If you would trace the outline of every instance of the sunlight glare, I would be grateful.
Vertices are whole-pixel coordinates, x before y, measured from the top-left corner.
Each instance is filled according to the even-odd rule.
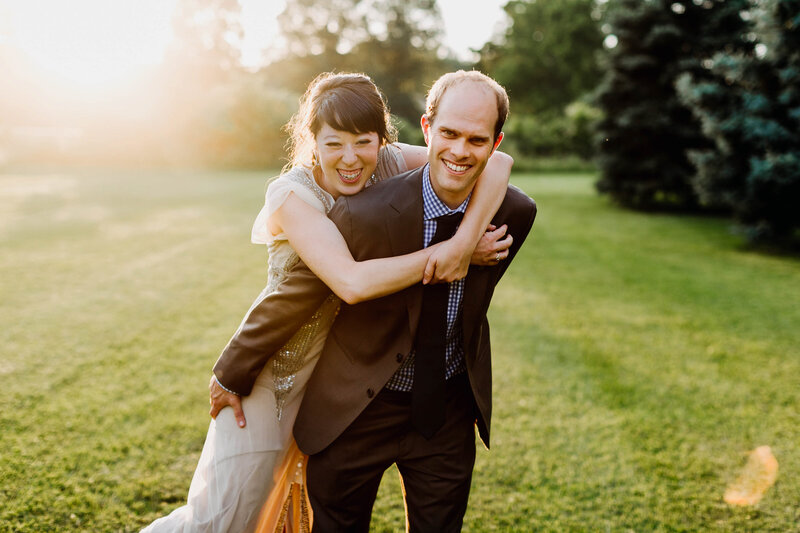
[[[11,16],[8,40],[31,57],[40,67],[66,82],[83,87],[103,86],[129,77],[142,67],[157,64],[161,59],[167,44],[171,38],[171,15],[175,6],[175,0],[140,0],[136,2],[125,2],[101,0],[11,0],[13,6],[6,13]]]

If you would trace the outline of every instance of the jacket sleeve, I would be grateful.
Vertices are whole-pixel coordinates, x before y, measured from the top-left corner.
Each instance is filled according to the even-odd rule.
[[[248,395],[261,371],[269,360],[309,319],[331,293],[330,289],[301,261],[289,273],[287,278],[277,288],[254,302],[241,324],[220,355],[213,369],[216,378],[223,387],[240,395]],[[329,215],[343,232],[350,226],[344,222],[349,220],[346,202],[337,202]]]
[[[509,232],[513,237],[513,243],[509,251],[509,256],[497,266],[500,268],[498,280],[503,276],[514,258],[529,234],[535,219],[537,212],[537,206],[533,199],[529,197],[523,192],[513,185],[509,185],[507,196],[500,210],[506,213],[507,218],[505,222],[509,225]]]

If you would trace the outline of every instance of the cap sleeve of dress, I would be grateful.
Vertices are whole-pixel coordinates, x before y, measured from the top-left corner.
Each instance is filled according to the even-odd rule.
[[[393,176],[404,172],[408,170],[405,160],[400,149],[395,144],[388,144],[381,148],[379,154],[379,158],[375,173],[375,177],[374,182],[378,182]]]
[[[285,201],[292,192],[302,200],[316,209],[323,213],[327,213],[332,204],[332,198],[313,183],[308,171],[301,167],[296,167],[269,182],[265,196],[265,204],[259,213],[253,226],[251,234],[251,242],[258,244],[269,244],[283,235],[272,235],[267,226],[268,219]]]

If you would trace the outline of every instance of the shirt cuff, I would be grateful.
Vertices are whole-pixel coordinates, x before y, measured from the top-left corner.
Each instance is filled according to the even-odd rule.
[[[224,390],[229,393],[233,394],[237,396],[241,396],[239,394],[234,391],[229,389],[222,384],[219,380],[215,374],[214,378],[217,384]]]

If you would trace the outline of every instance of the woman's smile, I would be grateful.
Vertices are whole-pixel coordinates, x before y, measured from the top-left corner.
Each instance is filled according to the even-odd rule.
[[[351,184],[357,182],[362,174],[363,168],[359,168],[355,169],[348,170],[342,169],[337,169],[340,179],[346,183]]]

